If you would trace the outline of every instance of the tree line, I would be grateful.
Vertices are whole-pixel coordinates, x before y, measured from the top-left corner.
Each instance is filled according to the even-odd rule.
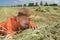
[[[46,1],[45,4],[43,4],[42,0],[39,5],[37,1],[34,5],[34,3],[28,3],[28,5],[24,4],[25,5],[14,5],[19,7],[22,6],[57,6],[59,5],[55,3],[51,4],[48,4]]]

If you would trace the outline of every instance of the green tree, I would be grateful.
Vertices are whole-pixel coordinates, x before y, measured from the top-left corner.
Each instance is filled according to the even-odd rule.
[[[43,6],[43,2],[41,0],[40,5]]]
[[[48,6],[48,5],[47,1],[44,6]]]
[[[34,3],[29,3],[28,6],[34,6]]]
[[[36,2],[35,6],[38,6],[38,3]]]
[[[54,4],[56,3],[52,4],[49,4],[49,6],[58,6],[58,4]]]
[[[15,6],[21,7],[23,5],[17,5]]]
[[[23,5],[26,6],[26,4]]]

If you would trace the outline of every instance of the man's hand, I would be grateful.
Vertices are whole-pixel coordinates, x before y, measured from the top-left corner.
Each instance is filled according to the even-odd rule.
[[[38,28],[36,25],[33,25],[32,28],[34,30]]]
[[[16,40],[12,37],[14,36],[11,36],[9,33],[5,38],[4,40]]]
[[[30,24],[28,25],[30,25],[32,29],[37,29],[37,26],[34,22],[30,21]]]

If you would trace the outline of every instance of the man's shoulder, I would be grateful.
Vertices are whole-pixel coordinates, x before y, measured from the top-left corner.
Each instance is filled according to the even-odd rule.
[[[17,21],[17,16],[13,17],[9,20],[11,20]]]
[[[17,21],[17,17],[15,16],[16,17],[9,18],[5,21],[7,22],[8,21],[12,22]]]

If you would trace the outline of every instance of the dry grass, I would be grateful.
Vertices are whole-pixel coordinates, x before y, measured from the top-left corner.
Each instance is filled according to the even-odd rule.
[[[54,6],[50,7],[52,6],[44,6],[46,7],[42,6],[40,7],[26,7],[29,8],[31,11],[32,16],[30,16],[32,21],[33,21],[38,25],[39,29],[34,30],[30,29],[24,30],[23,32],[16,35],[15,34],[15,39],[18,40],[60,40],[60,7]],[[18,9],[22,7],[0,7],[0,20],[1,22],[7,20],[7,19],[15,16],[16,14],[17,16]]]

